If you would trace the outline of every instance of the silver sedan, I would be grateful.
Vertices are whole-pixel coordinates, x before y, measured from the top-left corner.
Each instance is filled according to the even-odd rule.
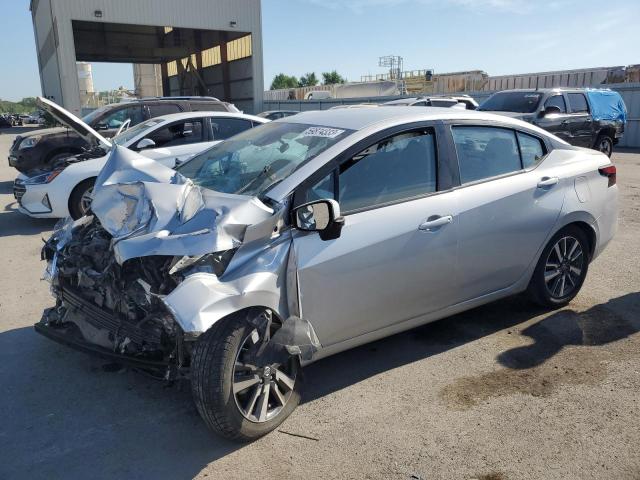
[[[303,113],[251,129],[194,157],[175,171],[142,159],[128,149],[116,148],[96,181],[90,214],[56,231],[44,248],[48,275],[58,300],[55,307],[47,310],[35,328],[50,338],[154,372],[166,379],[189,375],[196,404],[207,426],[226,437],[247,442],[275,429],[297,406],[301,393],[301,368],[320,358],[521,292],[545,307],[558,308],[570,302],[582,287],[590,262],[599,255],[615,234],[617,222],[616,168],[604,154],[572,146],[532,125],[500,116],[442,108],[381,107]]]

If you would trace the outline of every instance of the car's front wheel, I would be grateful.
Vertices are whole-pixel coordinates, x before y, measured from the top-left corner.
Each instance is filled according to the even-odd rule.
[[[90,207],[92,199],[91,194],[92,194],[95,182],[95,178],[90,178],[78,184],[73,190],[69,199],[69,208],[70,216],[75,220],[83,216],[87,212]]]
[[[224,437],[238,441],[252,441],[272,431],[286,419],[299,404],[301,393],[301,368],[297,357],[290,357],[285,363],[272,363],[260,354],[264,333],[254,326],[249,315],[239,314],[219,321],[199,338],[194,348],[191,363],[191,378],[192,392],[197,409],[209,428]]]
[[[582,286],[587,274],[589,263],[589,243],[586,234],[578,226],[570,225],[556,233],[548,243],[543,252],[535,269],[528,288],[529,296],[538,304],[549,307],[560,307],[570,302],[578,293]]]

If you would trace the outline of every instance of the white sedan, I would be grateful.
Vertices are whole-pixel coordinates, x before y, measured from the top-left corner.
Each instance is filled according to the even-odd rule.
[[[54,103],[50,108],[58,120],[72,128],[100,149],[100,157],[75,162],[76,156],[67,160],[66,164],[45,172],[40,172],[33,176],[19,175],[14,182],[14,192],[20,211],[32,217],[43,218],[61,218],[69,216],[75,219],[83,215],[90,203],[94,182],[107,160],[112,143],[128,148],[171,168],[198,153],[238,133],[269,121],[263,118],[239,113],[221,112],[186,112],[162,116],[147,120],[118,135],[109,141],[79,119]]]

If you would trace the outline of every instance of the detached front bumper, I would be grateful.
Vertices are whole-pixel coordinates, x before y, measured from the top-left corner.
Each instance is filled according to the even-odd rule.
[[[59,343],[80,351],[114,362],[140,369],[157,371],[159,375],[164,375],[175,366],[169,362],[156,361],[117,353],[103,347],[87,342],[82,336],[78,328],[73,325],[67,325],[55,326],[47,323],[45,319],[48,310],[45,310],[42,320],[34,325],[35,331],[44,336]]]

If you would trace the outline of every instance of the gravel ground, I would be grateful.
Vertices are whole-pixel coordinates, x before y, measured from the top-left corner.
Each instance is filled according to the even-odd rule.
[[[505,300],[320,361],[306,369],[306,390],[303,403],[279,430],[250,445],[230,444],[207,431],[193,406],[188,388],[169,387],[130,371],[109,372],[102,361],[71,350],[37,335],[31,326],[52,302],[46,283],[40,280],[43,265],[38,258],[42,243],[55,221],[31,219],[17,212],[11,189],[16,172],[7,166],[6,156],[13,134],[0,134],[0,383],[4,391],[0,397],[0,479],[115,478],[139,479],[238,478],[299,478],[482,479],[486,480],[543,479],[640,479],[640,334],[640,153],[615,153],[621,196],[620,229],[614,241],[592,265],[583,291],[565,310],[550,312],[539,311],[519,298]]]

